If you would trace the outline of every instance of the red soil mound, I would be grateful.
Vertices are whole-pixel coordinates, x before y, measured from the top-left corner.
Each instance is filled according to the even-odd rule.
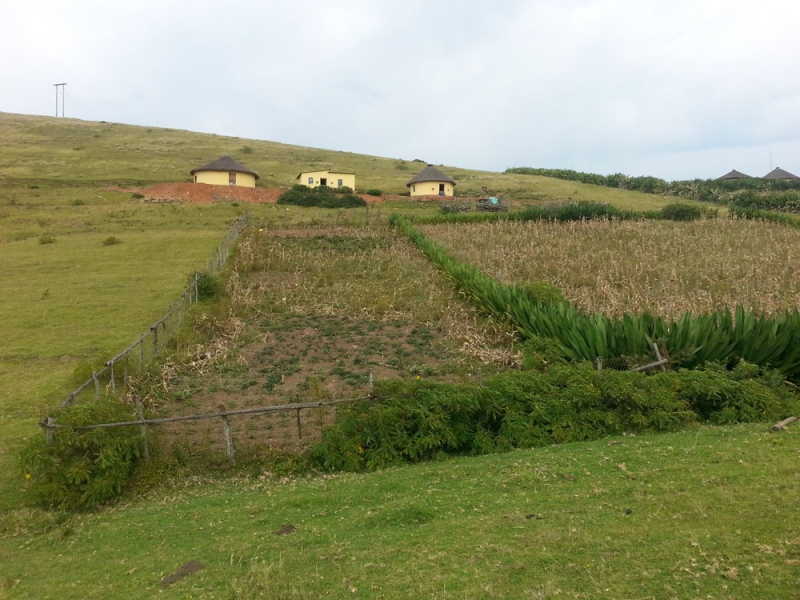
[[[141,191],[147,200],[164,201],[183,201],[193,203],[207,203],[233,201],[256,203],[275,203],[279,196],[286,190],[279,188],[250,188],[234,186],[221,186],[197,183],[166,183],[152,186]]]
[[[249,188],[233,186],[221,186],[186,182],[184,183],[169,183],[159,184],[138,190],[126,189],[126,191],[137,191],[145,196],[145,200],[156,201],[181,201],[200,204],[207,203],[231,201],[254,203],[275,203],[286,188]],[[407,199],[401,196],[387,195],[380,197],[375,197],[364,194],[356,194],[371,204],[388,200]]]

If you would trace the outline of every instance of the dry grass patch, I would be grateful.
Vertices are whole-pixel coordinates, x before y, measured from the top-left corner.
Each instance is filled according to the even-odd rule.
[[[567,298],[586,311],[618,316],[626,313],[647,311],[666,317],[676,317],[686,311],[700,313],[740,304],[768,314],[800,306],[800,231],[778,225],[724,218],[686,223],[666,221],[596,221],[571,223],[509,222],[427,226],[422,228],[431,238],[442,244],[459,259],[473,264],[490,276],[508,284],[544,281],[559,287]]]

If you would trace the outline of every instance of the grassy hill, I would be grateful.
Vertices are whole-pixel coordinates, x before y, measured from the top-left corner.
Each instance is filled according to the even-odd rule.
[[[196,133],[185,131],[66,119],[0,113],[0,134],[4,141],[0,154],[0,176],[6,186],[40,180],[48,185],[113,182],[125,185],[185,181],[190,181],[189,171],[225,153],[229,154],[260,174],[259,184],[268,187],[290,187],[301,170],[329,168],[356,172],[358,190],[377,188],[392,195],[407,192],[406,182],[426,165],[415,157],[393,159],[287,145],[274,142]],[[623,208],[657,208],[667,203],[658,197],[547,178],[459,169],[453,166],[443,166],[444,170],[457,180],[457,195],[479,194],[481,187],[488,187],[492,193],[510,198],[537,201],[577,200],[595,200],[613,203]]]
[[[640,597],[780,597],[792,593],[800,552],[794,504],[786,499],[797,496],[796,433],[770,438],[759,427],[732,427],[626,441],[610,448],[603,442],[398,469],[367,476],[283,480],[256,467],[210,486],[196,486],[177,476],[172,487],[94,513],[69,515],[22,507],[24,479],[13,456],[26,437],[41,435],[36,422],[82,380],[79,376],[125,347],[164,313],[195,269],[201,269],[231,222],[251,207],[228,202],[205,205],[144,203],[124,188],[189,179],[189,170],[226,152],[260,173],[262,186],[289,187],[300,169],[327,167],[357,172],[357,187],[398,194],[425,163],[284,145],[278,143],[162,129],[0,113],[0,281],[5,291],[0,298],[0,597],[149,597],[157,592],[159,580],[192,558],[207,564],[205,570],[163,591],[166,596],[223,597]],[[270,232],[286,228],[346,229],[358,261],[315,239],[273,239],[264,288],[278,319],[259,323],[258,337],[286,335],[290,301],[335,333],[333,317],[350,308],[360,318],[388,323],[382,342],[394,352],[392,368],[432,374],[431,354],[451,360],[441,377],[458,377],[470,362],[447,352],[495,353],[508,360],[507,331],[481,322],[437,272],[383,226],[389,212],[432,214],[438,203],[405,201],[383,204],[377,215],[356,208],[331,212],[257,205],[252,214]],[[522,205],[567,200],[598,200],[624,208],[651,209],[670,202],[666,198],[539,177],[442,168],[458,181],[457,194],[477,195],[481,187]],[[228,388],[219,374],[210,374],[209,403]],[[299,527],[291,536],[273,535],[287,522]],[[464,343],[447,345],[428,329]],[[350,329],[348,335],[360,342],[365,331]],[[314,263],[306,278],[297,266]],[[111,235],[122,243],[102,244]],[[391,337],[406,335],[403,345]]]

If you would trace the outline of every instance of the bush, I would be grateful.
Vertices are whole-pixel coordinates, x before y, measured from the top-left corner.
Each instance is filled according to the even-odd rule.
[[[556,350],[555,361],[545,373],[536,370],[504,373],[488,379],[483,386],[402,380],[380,381],[375,388],[380,404],[362,403],[338,409],[336,425],[324,431],[321,441],[312,449],[312,458],[325,469],[362,470],[430,459],[440,454],[479,454],[567,442],[591,440],[626,432],[671,431],[704,420],[719,423],[774,420],[798,410],[798,398],[773,380],[739,379],[732,373],[712,371],[663,372],[650,376],[637,373],[606,370],[598,372],[590,362],[569,366],[558,363]]]
[[[340,192],[341,188],[336,189],[323,186],[312,188],[302,185],[294,185],[291,189],[281,195],[278,200],[277,204],[302,206],[303,207],[336,208],[348,208],[362,206],[366,206],[366,201],[360,197],[356,196],[350,191]]]
[[[20,454],[24,475],[29,478],[28,491],[37,502],[46,506],[66,509],[89,508],[111,500],[120,494],[124,485],[132,474],[140,455],[141,434],[137,427],[119,427],[87,430],[64,428],[55,431],[52,445],[47,445],[42,435],[31,438]],[[90,404],[84,404],[68,407],[56,415],[56,422],[62,425],[75,426],[132,420],[131,408],[113,400],[105,400]]]
[[[703,209],[698,206],[681,203],[672,203],[662,208],[661,212],[664,219],[676,221],[693,221],[699,219],[703,214]]]
[[[353,189],[348,186],[343,186],[331,188],[336,194],[353,194]]]
[[[133,199],[141,199],[145,198],[145,195],[144,194],[137,192],[135,192],[131,194],[131,195]]]
[[[105,238],[102,243],[106,246],[117,245],[122,243],[122,240],[118,238],[113,236],[108,236],[110,237]]]
[[[379,189],[370,189],[366,191],[367,195],[379,197],[380,196],[382,196],[382,191]]]
[[[241,151],[242,154],[252,154],[254,150],[253,149],[252,147],[245,145],[247,146],[243,146],[240,151]]]
[[[39,239],[39,243],[45,245],[43,244],[48,244],[55,243],[56,239],[53,236],[49,234],[43,234]]]
[[[207,272],[204,271],[200,272],[195,272],[190,276],[189,281],[191,284],[197,276],[197,292],[198,300],[202,300],[214,297],[222,288],[222,285],[218,278]]]

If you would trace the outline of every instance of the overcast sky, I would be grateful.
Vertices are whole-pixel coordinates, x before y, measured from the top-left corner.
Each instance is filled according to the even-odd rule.
[[[668,179],[715,178],[734,168],[757,177],[778,166],[800,176],[800,3],[792,0],[318,0],[207,1],[137,0],[29,0],[4,3],[0,16],[0,112],[55,115],[54,83],[66,82],[66,117],[193,130],[492,171],[518,166],[565,168],[608,174],[653,175]]]

